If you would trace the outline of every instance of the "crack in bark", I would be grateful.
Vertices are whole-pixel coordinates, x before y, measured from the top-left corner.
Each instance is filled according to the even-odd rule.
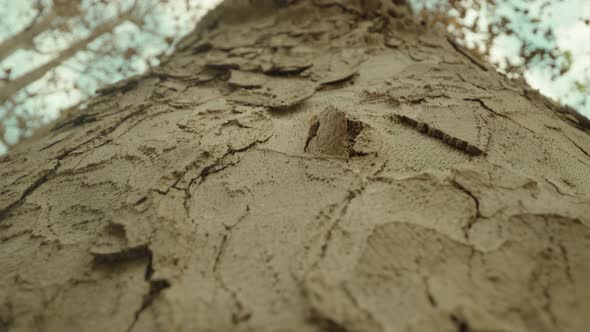
[[[33,234],[33,230],[31,229],[24,229],[26,230],[19,231],[12,234],[8,236],[1,237],[0,239],[0,243],[4,243],[16,238],[17,238],[26,234]],[[1,329],[0,332],[2,331]]]
[[[351,14],[355,16],[361,16],[363,13],[357,9],[350,6],[347,6],[341,2],[336,1],[328,3],[319,3],[315,1],[311,1],[313,5],[319,8],[322,8],[334,6],[339,8],[345,12],[349,14]]]
[[[519,123],[514,120],[508,116],[500,113],[492,109],[492,108],[485,104],[485,102],[480,98],[464,98],[464,100],[469,101],[477,102],[485,109],[493,114],[508,120],[509,121],[520,127],[533,134],[537,134],[534,131]]]
[[[450,317],[451,321],[455,326],[457,328],[457,332],[476,332],[471,329],[471,328],[467,321],[464,319],[455,314],[451,314]]]
[[[53,168],[53,169],[49,170],[24,190],[20,198],[15,201],[7,206],[7,207],[0,211],[0,223],[10,214],[10,212],[19,206],[34,192],[42,185],[52,179],[53,177],[61,166],[59,159]]]
[[[73,131],[72,133],[63,138],[59,139],[56,141],[45,146],[38,150],[39,152],[50,148],[66,140],[70,139],[72,135],[74,135]]]
[[[62,123],[58,123],[55,127],[51,128],[50,131],[56,131],[61,129],[69,125],[71,125],[71,127],[76,127],[86,123],[89,123],[97,121],[96,114],[82,113],[68,121]],[[68,135],[67,137],[43,148],[40,151],[48,148],[60,142],[69,137]]]
[[[420,132],[437,139],[441,141],[449,146],[457,149],[474,156],[478,156],[482,155],[484,151],[483,151],[478,147],[473,145],[468,142],[456,137],[450,135],[446,133],[441,130],[435,128],[424,122],[419,121],[411,118],[405,115],[395,114],[395,116],[401,123],[409,126],[415,129]]]
[[[216,280],[217,280],[223,290],[229,294],[233,301],[236,311],[232,313],[231,318],[233,324],[236,325],[241,323],[250,319],[251,313],[246,310],[244,305],[238,296],[237,292],[233,290],[228,286],[219,270],[219,266],[226,250],[232,230],[242,222],[249,215],[250,211],[249,205],[246,205],[246,212],[237,219],[236,223],[229,225],[224,224],[225,232],[220,242],[218,251],[215,258],[212,270]]]
[[[468,269],[467,273],[470,280],[473,280],[473,260],[476,255],[477,251],[472,247],[474,246],[468,246],[470,252],[468,257],[467,264]]]
[[[149,290],[147,294],[144,294],[140,308],[136,310],[134,314],[134,318],[127,330],[127,332],[131,332],[138,321],[143,311],[150,307],[154,300],[160,293],[163,290],[170,287],[171,285],[169,281],[165,279],[152,279],[153,273],[154,273],[153,266],[153,253],[149,247],[146,245],[143,254],[148,256],[148,263],[146,267],[146,271],[144,277],[145,281],[149,283]]]
[[[122,133],[116,137],[107,138],[104,142],[92,147],[90,150],[78,151],[72,151],[71,154],[73,155],[77,155],[85,153],[91,150],[94,150],[99,148],[114,141],[114,139],[121,137],[129,132],[129,131],[140,123],[149,118],[166,112],[164,111],[162,112],[158,112],[153,114],[149,114],[142,118],[133,124]],[[103,136],[105,136],[113,132],[128,119],[132,117],[132,116],[126,118],[116,125],[117,126],[108,132],[109,133],[102,134],[87,142],[90,143],[94,140],[99,139]],[[135,113],[131,115],[133,115],[144,112],[149,106]]]
[[[118,127],[137,114],[143,113],[152,104],[142,104],[138,106],[138,110],[134,111],[118,120],[115,124],[102,130],[101,130],[99,134],[81,143],[70,149],[67,149],[56,157],[55,159],[60,160],[64,159],[70,155],[75,154],[75,155],[84,153],[91,150],[77,151],[77,150],[97,139],[106,136],[115,131]],[[93,149],[101,146],[107,143],[102,143],[98,146],[91,149]],[[128,110],[124,108],[121,112]]]
[[[588,152],[579,145],[574,141],[571,139],[566,135],[564,135],[568,141],[569,141],[581,151],[586,157],[590,158],[590,153]]]
[[[339,323],[328,317],[319,314],[315,312],[312,312],[312,315],[309,320],[310,322],[318,327],[320,331],[325,332],[348,332],[350,331]]]
[[[458,52],[464,56],[472,63],[482,70],[486,72],[488,71],[488,68],[478,59],[467,50],[462,47],[455,42],[451,39],[447,37],[447,40],[452,47]]]
[[[550,180],[545,177],[543,177],[544,181],[549,184],[552,188],[554,188],[557,193],[561,195],[572,197],[577,197],[579,196],[569,194],[562,192],[560,188],[554,183]]]
[[[228,164],[218,169],[215,169],[224,159],[237,153],[244,152],[254,147],[259,144],[264,143],[271,139],[274,135],[274,131],[271,135],[261,140],[257,140],[242,148],[238,149],[229,149],[220,157],[207,166],[203,168],[197,177],[191,179],[185,189],[177,187],[178,182],[193,168],[189,166],[177,179],[177,180],[172,186],[172,187],[185,192],[185,198],[183,204],[187,216],[189,216],[190,209],[188,205],[188,202],[192,195],[190,191],[193,184],[199,179],[200,179],[197,187],[203,183],[208,175],[218,173],[229,167],[237,165],[240,161]],[[191,164],[191,165],[195,165],[196,161]]]
[[[542,292],[544,299],[545,297],[545,302],[542,306],[544,311],[546,312],[550,319],[554,327],[559,327],[559,326],[556,315],[553,311],[552,304],[552,298],[550,292],[549,293],[550,284],[543,288],[543,292]]]
[[[140,80],[148,76],[146,75],[137,75],[132,77],[131,77],[122,81],[116,82],[96,90],[96,94],[99,96],[102,96],[118,92],[126,93],[127,92],[138,86]]]
[[[573,277],[567,249],[562,243],[559,243],[558,246],[560,250],[561,255],[565,265],[565,269],[564,270],[566,276],[569,281],[573,283],[574,281]]]
[[[320,252],[317,257],[315,261],[311,264],[311,268],[304,274],[312,270],[320,264],[321,260],[325,258],[328,248],[333,236],[333,232],[334,232],[345,215],[352,200],[360,195],[364,192],[366,185],[363,178],[360,186],[352,190],[348,190],[348,194],[346,196],[343,201],[328,206],[328,214],[331,218],[334,210],[338,210],[337,215],[334,219],[334,220],[330,225],[323,238],[322,243],[320,247]],[[322,209],[319,214],[323,214],[325,213]]]
[[[350,203],[353,199],[359,195],[361,195],[365,188],[364,185],[359,188],[355,190],[349,191],[343,202],[340,203],[341,207],[338,212],[338,215],[334,221],[330,226],[324,237],[323,243],[320,249],[320,256],[318,262],[325,257],[330,243],[333,237],[333,233],[336,229],[347,211]]]
[[[438,304],[430,288],[429,282],[429,278],[426,276],[423,277],[423,282],[425,290],[425,295],[430,305],[434,308],[438,307]]]
[[[151,257],[151,252],[147,245],[143,244],[135,247],[125,248],[120,251],[108,253],[97,253],[93,252],[91,253],[94,257],[94,262],[98,264],[107,264],[117,262],[137,259],[143,257]]]
[[[471,81],[465,78],[463,74],[461,73],[457,73],[457,75],[462,81],[471,85],[478,88],[483,90],[486,91],[489,89],[481,85],[474,83]]]
[[[469,241],[469,232],[475,223],[481,218],[483,218],[480,211],[480,204],[479,200],[476,195],[475,195],[464,186],[457,181],[456,178],[452,178],[450,182],[456,188],[470,197],[473,201],[475,205],[476,211],[475,215],[471,219],[466,225],[462,227],[465,239]]]
[[[351,290],[347,287],[347,283],[343,283],[342,288],[344,292],[344,293],[351,302],[354,307],[358,308],[361,312],[365,314],[366,318],[367,319],[372,322],[375,326],[377,326],[381,332],[385,331],[383,324],[376,319],[372,312],[361,306],[357,299],[353,294]]]
[[[308,135],[304,148],[304,152],[307,152],[309,144],[317,135],[320,125],[320,124],[319,120],[315,119],[313,123],[310,127]]]

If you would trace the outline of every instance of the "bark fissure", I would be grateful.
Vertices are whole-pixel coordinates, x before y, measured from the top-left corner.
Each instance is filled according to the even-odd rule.
[[[345,281],[342,285],[343,292],[349,300],[351,304],[361,312],[369,322],[371,322],[373,326],[377,327],[379,331],[383,332],[385,329],[382,323],[377,320],[373,313],[362,306],[357,298],[353,293]]]
[[[431,307],[435,308],[439,306],[430,288],[429,279],[426,275],[422,279],[424,286],[424,288],[425,296],[431,306]]]
[[[453,186],[465,194],[473,201],[475,209],[475,214],[473,215],[465,226],[463,226],[463,233],[466,240],[469,240],[469,233],[474,224],[480,219],[483,218],[480,211],[480,203],[478,197],[460,183],[453,177],[450,181]]]
[[[231,225],[223,225],[225,232],[221,239],[214,262],[212,270],[216,280],[224,291],[229,294],[233,302],[235,310],[231,315],[231,320],[234,325],[237,325],[250,319],[251,315],[249,311],[240,299],[237,292],[230,287],[224,279],[222,273],[219,268],[234,228],[236,227],[246,219],[250,212],[250,207],[246,204],[246,210],[244,214],[238,217],[237,221]]]
[[[459,150],[466,153],[474,156],[478,156],[482,155],[484,151],[478,147],[469,143],[469,142],[453,136],[438,129],[433,127],[425,122],[418,121],[409,117],[404,115],[396,114],[397,119],[403,124],[411,127],[417,130],[422,133],[439,140],[451,147]]]
[[[472,54],[461,46],[456,43],[456,42],[449,38],[447,38],[448,41],[451,46],[458,52],[467,58],[471,63],[475,65],[482,70],[486,72],[488,71],[488,67],[484,64]]]
[[[475,332],[470,327],[469,323],[464,319],[455,314],[451,314],[450,317],[451,321],[455,326],[457,330],[457,332]]]
[[[165,279],[153,279],[152,277],[154,273],[153,264],[153,253],[148,246],[144,246],[142,254],[147,255],[148,259],[148,264],[146,265],[146,269],[144,277],[145,281],[149,283],[149,288],[148,293],[143,295],[141,306],[135,311],[133,320],[127,329],[127,332],[131,332],[134,328],[138,321],[142,313],[146,310],[152,305],[154,301],[164,289],[169,288],[171,285],[169,281]]]
[[[324,236],[322,246],[321,244],[318,260],[314,265],[317,265],[326,256],[329,245],[333,238],[333,234],[346,214],[349,206],[353,199],[362,195],[366,187],[365,181],[362,181],[361,185],[357,188],[348,191],[348,193],[342,202],[341,202],[336,205],[338,208],[335,216],[333,216],[333,221],[330,225]]]
[[[40,187],[44,184],[51,180],[58,170],[61,165],[58,160],[55,165],[52,169],[47,171],[24,190],[20,197],[15,201],[7,206],[7,207],[0,211],[0,223],[9,216],[11,211],[12,211],[24,203],[30,195],[36,191]]]
[[[545,312],[549,317],[551,322],[554,327],[559,328],[557,317],[554,312],[553,309],[552,302],[553,302],[550,290],[551,285],[550,284],[543,288],[542,294],[544,298],[544,303],[542,307]]]
[[[565,266],[565,267],[564,271],[567,278],[570,282],[574,282],[574,280],[571,267],[567,248],[561,243],[559,243],[558,246],[559,247],[563,262],[564,262]]]
[[[86,145],[91,143],[96,140],[107,136],[113,132],[128,120],[132,118],[136,115],[145,112],[150,105],[151,104],[143,104],[138,107],[138,109],[124,116],[120,119],[114,124],[100,131],[99,134],[81,143],[70,149],[67,149],[56,157],[57,160],[62,160],[71,155],[83,154],[89,150],[79,151],[78,150]],[[92,149],[102,146],[107,143],[103,142]],[[129,111],[131,109],[123,109],[121,112]],[[104,141],[108,141],[112,139],[107,139]]]
[[[508,116],[500,113],[492,109],[492,108],[485,104],[485,102],[480,98],[465,98],[464,100],[476,102],[486,110],[492,113],[497,116],[501,117],[507,120],[532,134],[536,134],[534,131],[519,123]]]
[[[573,145],[581,151],[584,155],[590,159],[590,153],[583,148],[577,143],[573,140],[568,137],[566,136],[568,135],[564,135]]]
[[[185,197],[183,205],[187,214],[190,212],[189,200],[191,199],[192,195],[191,191],[193,186],[196,188],[204,182],[209,175],[221,172],[230,167],[237,165],[241,161],[231,162],[220,167],[218,166],[228,157],[232,156],[238,153],[244,152],[253,148],[258,145],[266,142],[271,139],[274,133],[263,139],[255,141],[245,147],[237,149],[233,149],[229,148],[225,153],[210,164],[202,169],[198,176],[189,180],[186,188],[180,188],[177,186],[179,181],[183,179],[186,174],[194,167],[195,163],[191,163],[192,167],[188,167],[183,174],[180,175],[175,183],[170,187],[185,191]],[[195,183],[198,179],[199,183]]]

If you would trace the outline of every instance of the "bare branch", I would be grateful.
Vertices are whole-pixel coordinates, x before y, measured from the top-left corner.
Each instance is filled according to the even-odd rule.
[[[134,7],[133,7],[114,18],[103,23],[95,28],[89,36],[71,44],[68,48],[60,52],[55,58],[25,74],[9,82],[0,92],[0,105],[7,101],[11,96],[21,89],[43,77],[46,73],[60,65],[80,51],[86,49],[87,46],[99,37],[107,33],[112,32],[114,28],[126,21],[131,17],[131,12]]]
[[[23,30],[1,43],[0,44],[0,61],[9,56],[17,50],[23,48],[28,48],[32,47],[34,38],[41,33],[50,29],[53,25],[57,16],[55,12],[51,10],[51,12],[38,18],[34,19],[32,23],[27,28]]]

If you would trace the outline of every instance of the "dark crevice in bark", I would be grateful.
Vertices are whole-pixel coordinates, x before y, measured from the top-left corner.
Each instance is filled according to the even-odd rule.
[[[84,153],[90,150],[78,151],[79,149],[95,140],[108,135],[113,132],[121,125],[131,118],[136,115],[144,112],[151,104],[143,104],[138,106],[138,110],[136,110],[124,116],[113,125],[102,130],[101,130],[99,134],[81,143],[70,149],[64,151],[55,158],[58,160],[62,160],[71,155],[75,155]],[[103,142],[99,146],[91,148],[94,149],[107,143]],[[120,111],[123,112],[127,110],[125,109]]]
[[[7,206],[7,207],[0,211],[0,222],[2,222],[6,217],[10,215],[10,212],[19,206],[34,192],[41,186],[45,183],[49,181],[57,172],[61,165],[59,160],[52,169],[48,171],[43,175],[33,182],[30,186],[25,189],[20,198],[15,201]]]
[[[161,111],[163,112],[158,112],[153,114],[149,114],[139,119],[123,132],[119,135],[117,137],[109,138],[97,145],[92,147],[92,151],[106,145],[114,141],[114,139],[121,137],[126,134],[132,129],[148,118],[151,118],[163,113],[165,113],[168,111]],[[85,153],[91,150],[85,150],[79,152],[75,151],[70,154],[73,155],[77,155]],[[99,136],[94,138],[97,139],[101,137]],[[109,132],[113,132],[116,128],[112,130]]]
[[[351,304],[364,314],[366,320],[370,322],[372,326],[378,328],[378,331],[383,332],[386,330],[381,323],[375,318],[372,312],[361,306],[361,305],[357,299],[347,285],[347,283],[343,283],[342,286],[344,293],[349,300]]]
[[[194,167],[189,167],[181,174],[179,176],[177,180],[171,187],[181,190],[185,192],[185,196],[183,205],[188,217],[190,210],[188,203],[192,195],[190,191],[192,186],[198,179],[199,181],[197,187],[202,184],[209,175],[220,172],[230,167],[238,164],[240,160],[236,162],[226,164],[219,168],[224,159],[237,153],[243,152],[252,148],[259,144],[264,143],[271,139],[273,137],[274,133],[266,138],[252,142],[251,144],[239,149],[228,149],[222,156],[218,158],[209,165],[203,168],[197,177],[191,179],[186,187],[187,188],[178,188],[178,182]],[[192,164],[195,165],[196,162]]]
[[[569,259],[567,248],[561,243],[558,246],[560,250],[565,267],[564,271],[566,276],[569,281],[573,283],[575,281],[574,280]]]
[[[474,332],[470,327],[470,326],[467,321],[454,314],[450,314],[450,318],[452,322],[455,326],[457,330],[457,332]]]
[[[150,257],[151,255],[150,249],[145,245],[139,245],[139,246],[128,248],[117,252],[107,253],[93,253],[95,263],[100,265],[101,264],[107,264],[117,262],[130,260],[134,260],[143,257]]]
[[[49,144],[45,146],[38,150],[39,152],[50,148],[60,143],[69,139],[73,134],[74,133],[72,133],[67,136],[63,138]]]
[[[21,176],[20,176],[13,181],[9,184],[6,186],[11,186],[17,183],[24,178],[25,178],[30,174],[26,174],[26,173]]]
[[[222,164],[223,160],[228,157],[236,153],[236,151],[230,151],[217,160],[212,164],[204,168],[198,176],[199,182],[197,183],[197,187],[204,183],[208,176],[212,174],[218,173],[230,167],[235,165],[239,162],[233,162]],[[196,179],[192,179],[187,188],[190,188]]]
[[[482,90],[486,91],[489,89],[484,86],[477,84],[469,80],[464,77],[464,74],[458,73],[457,74],[457,75],[462,81]]]
[[[316,313],[312,313],[312,315],[308,321],[318,327],[321,332],[350,332],[345,327],[331,319],[322,315]]]
[[[463,226],[464,237],[469,241],[469,232],[473,225],[481,218],[482,218],[480,210],[480,204],[479,200],[476,195],[475,195],[461,184],[460,184],[455,178],[451,179],[451,184],[456,188],[462,192],[470,197],[473,201],[475,206],[476,212],[475,214],[467,224],[467,225]]]
[[[342,11],[353,15],[356,16],[360,16],[364,13],[363,12],[355,8],[353,8],[342,3],[338,1],[331,2],[327,3],[319,3],[315,1],[311,1],[314,5],[320,8],[332,7],[333,6],[340,8]]]
[[[558,194],[571,197],[577,197],[576,195],[572,195],[565,193],[554,183],[548,179],[547,178],[543,178],[547,184],[548,183]]]
[[[96,94],[100,96],[106,95],[118,92],[125,93],[133,89],[137,86],[139,82],[145,75],[138,75],[112,84],[96,90]]]
[[[469,101],[478,102],[482,107],[488,111],[513,123],[523,129],[533,134],[535,134],[536,133],[532,130],[528,128],[517,122],[508,116],[495,111],[487,105],[486,105],[484,101],[479,98],[466,98],[463,100]]]
[[[348,206],[350,202],[355,196],[351,190],[348,194],[343,205],[340,210],[338,216],[334,222],[330,226],[324,237],[323,245],[320,248],[320,259],[325,258],[328,248],[333,236],[333,233],[338,226],[342,218],[345,214],[347,210]]]
[[[480,148],[469,143],[468,142],[453,136],[449,135],[438,129],[434,128],[423,122],[417,121],[409,117],[402,115],[397,114],[395,115],[401,123],[409,126],[427,135],[440,140],[444,143],[452,147],[474,156],[479,156],[483,154],[483,152]]]
[[[458,52],[464,56],[472,63],[482,70],[487,72],[488,70],[487,66],[478,59],[468,51],[451,39],[447,38],[448,41],[451,46]]]
[[[425,290],[425,294],[428,301],[430,305],[434,308],[435,308],[439,305],[438,304],[434,296],[431,291],[428,279],[428,277],[424,275],[423,280]]]
[[[564,135],[571,143],[583,153],[586,157],[590,158],[590,153],[584,149],[574,141],[565,135]]]
[[[132,331],[135,325],[138,321],[143,311],[150,307],[150,306],[156,298],[161,292],[163,290],[170,287],[171,285],[169,281],[165,279],[152,279],[154,273],[153,264],[153,253],[149,247],[145,246],[145,250],[143,252],[148,258],[148,262],[145,273],[144,277],[145,281],[149,283],[149,288],[148,293],[143,296],[142,303],[139,309],[135,312],[133,320],[127,330],[127,332]]]
[[[547,286],[543,288],[543,292],[542,293],[545,300],[545,302],[542,306],[543,309],[549,317],[553,326],[558,327],[559,326],[556,315],[553,311],[552,304],[552,298],[549,290],[550,286],[551,285],[547,285]]]
[[[22,231],[16,232],[8,236],[4,236],[1,238],[0,239],[0,243],[4,243],[16,238],[17,238],[26,234],[33,234],[33,230],[28,229]],[[7,226],[10,227],[10,225]]]
[[[329,245],[333,237],[334,232],[345,215],[347,211],[349,206],[353,199],[359,196],[364,192],[366,186],[363,182],[359,187],[349,191],[343,201],[338,204],[340,207],[334,220],[331,224],[324,237],[323,242],[320,248],[320,253],[317,262],[312,266],[317,266],[322,259],[326,256]]]
[[[97,119],[95,115],[86,113],[82,113],[73,118],[72,120],[61,123],[52,128],[50,131],[56,131],[63,128],[67,126],[70,126],[71,128],[83,125],[84,124],[93,122],[97,121]],[[59,141],[52,144],[41,149],[42,150],[46,149],[50,147],[59,142]]]
[[[8,332],[9,330],[10,325],[10,321],[6,321],[2,319],[0,319],[0,332]]]
[[[366,156],[369,154],[362,151],[358,151],[354,149],[354,147],[357,141],[357,138],[361,132],[364,128],[364,124],[362,122],[349,119],[346,119],[347,130],[347,134],[348,152],[349,158],[356,157],[361,157]]]
[[[247,204],[245,214],[241,215],[235,223],[231,225],[224,225],[225,231],[220,242],[218,251],[217,252],[212,270],[216,280],[217,280],[221,288],[231,296],[235,309],[231,315],[231,320],[234,325],[236,325],[249,320],[252,314],[247,310],[242,302],[239,298],[237,292],[231,289],[224,280],[219,268],[230,238],[232,230],[244,220],[249,215],[250,209]]]
[[[129,126],[126,130],[116,137],[112,139],[108,140],[110,141],[115,140],[113,139],[121,137],[126,134],[145,120],[153,118],[161,114],[169,113],[171,111],[167,109],[166,110],[149,114],[139,119],[134,123]],[[102,145],[96,146],[98,147],[103,145],[105,144],[100,144]]]
[[[318,130],[320,126],[320,124],[319,120],[316,119],[310,127],[308,135],[304,148],[304,152],[307,152],[310,143],[317,135]]]

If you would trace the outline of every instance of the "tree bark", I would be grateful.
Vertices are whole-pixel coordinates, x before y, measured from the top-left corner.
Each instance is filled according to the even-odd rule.
[[[384,1],[256,1],[229,0],[207,16],[163,65],[149,74],[107,87],[84,110],[65,116],[38,136],[18,145],[0,161],[0,331],[587,331],[590,315],[590,130],[520,81],[509,81],[472,56],[457,48],[435,31],[412,21],[403,8]]]

